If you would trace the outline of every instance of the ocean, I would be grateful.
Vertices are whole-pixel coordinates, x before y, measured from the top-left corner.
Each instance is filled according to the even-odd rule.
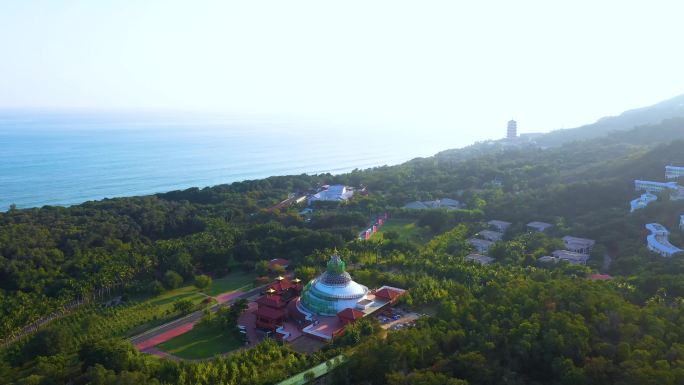
[[[150,194],[194,187],[202,187],[276,175],[338,173],[377,166],[398,164],[416,157],[429,156],[459,144],[437,135],[427,135],[423,132],[307,120],[252,116],[210,117],[176,114],[84,112],[0,111],[0,210],[7,210],[13,203],[19,208],[40,207],[46,205],[70,205],[107,198]]]

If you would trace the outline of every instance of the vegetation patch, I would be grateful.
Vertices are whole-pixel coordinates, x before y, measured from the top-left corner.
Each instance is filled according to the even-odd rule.
[[[251,289],[253,286],[253,282],[255,277],[254,274],[242,272],[234,272],[224,277],[213,280],[211,286],[204,291],[207,295],[213,296],[240,289]]]
[[[232,351],[244,345],[243,342],[235,336],[234,332],[230,330],[221,330],[202,324],[198,324],[190,331],[158,345],[159,349],[166,352],[184,359],[197,359],[210,358],[214,356]]]
[[[389,219],[384,225],[379,228],[377,233],[372,237],[375,239],[384,240],[389,232],[389,237],[392,237],[391,233],[397,233],[399,241],[400,240],[410,241],[420,243],[425,242],[427,236],[426,232],[413,221],[404,219]]]

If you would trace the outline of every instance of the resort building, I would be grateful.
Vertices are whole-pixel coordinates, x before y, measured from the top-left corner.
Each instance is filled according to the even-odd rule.
[[[589,259],[589,255],[582,253],[575,252],[566,250],[557,250],[552,253],[552,257],[557,261],[565,261],[571,264],[578,265],[586,265],[587,260]]]
[[[469,240],[468,238],[468,243],[476,249],[478,253],[486,253],[493,243],[492,241],[474,238],[470,238]]]
[[[503,234],[499,232],[488,230],[484,230],[476,234],[481,238],[490,241],[494,242],[499,241],[501,241],[503,237]]]
[[[483,265],[488,265],[495,261],[495,259],[484,255],[478,254],[470,254],[465,257],[465,259],[474,262],[479,263]]]
[[[541,256],[543,257],[539,257],[537,261],[541,263],[557,263],[558,261],[557,259],[551,256]]]
[[[668,165],[665,169],[667,179],[677,179],[684,176],[684,167],[681,167]]]
[[[679,187],[675,190],[671,191],[670,196],[670,200],[675,201],[680,200],[684,200],[684,187],[680,186],[677,186]]]
[[[353,196],[354,192],[352,188],[342,185],[334,185],[330,186],[323,186],[323,189],[315,194],[309,197],[309,203],[320,201],[327,201],[340,202],[349,200]]]
[[[488,224],[497,230],[502,233],[505,233],[507,229],[512,225],[510,224],[512,223],[499,220],[492,220],[488,222]]]
[[[442,199],[431,201],[416,201],[408,203],[401,208],[408,209],[441,209],[454,210],[459,209],[462,207],[459,201],[447,198],[442,198]]]
[[[510,120],[507,125],[507,133],[506,138],[509,139],[516,139],[517,137],[517,122],[514,120]]]
[[[658,197],[655,195],[649,192],[642,194],[639,198],[635,199],[630,202],[630,212],[634,213],[633,212],[640,209],[647,207],[650,203],[658,200]]]
[[[669,232],[663,225],[656,223],[650,223],[645,225],[646,229],[652,233],[647,236],[647,243],[648,249],[665,257],[670,257],[675,254],[684,251],[672,245],[669,241]]]
[[[673,190],[675,191],[679,189],[679,187],[676,182],[659,182],[651,181],[635,180],[634,182],[636,191],[645,191],[651,193],[658,193],[662,192],[666,190]]]
[[[570,236],[566,236],[562,238],[565,245],[566,249],[572,252],[576,253],[585,254],[589,254],[595,245],[595,241],[590,239],[581,238]]]
[[[551,224],[543,222],[542,222],[535,221],[531,222],[526,225],[529,230],[536,232],[544,232],[544,231],[552,226]]]

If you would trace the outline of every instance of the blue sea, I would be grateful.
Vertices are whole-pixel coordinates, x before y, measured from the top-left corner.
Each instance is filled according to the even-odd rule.
[[[338,173],[377,166],[398,164],[419,156],[429,156],[439,151],[460,145],[455,137],[450,141],[442,136],[431,136],[421,132],[347,123],[258,116],[203,116],[194,114],[27,111],[0,111],[0,210],[7,210],[12,203],[19,208],[38,207],[45,205],[69,205],[105,198],[150,194],[194,187],[202,187],[276,175],[327,173]]]

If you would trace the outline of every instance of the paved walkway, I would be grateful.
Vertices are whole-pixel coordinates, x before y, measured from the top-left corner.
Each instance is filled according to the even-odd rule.
[[[221,304],[225,304],[230,301],[235,299],[240,298],[243,293],[240,291],[231,291],[233,292],[229,292],[221,294],[220,294],[214,297],[220,305]]]
[[[247,309],[239,318],[237,324],[245,327],[246,332],[249,343],[249,347],[250,346],[256,345],[260,340],[255,328],[256,317],[255,313],[258,307],[258,305],[254,302],[250,302]]]

